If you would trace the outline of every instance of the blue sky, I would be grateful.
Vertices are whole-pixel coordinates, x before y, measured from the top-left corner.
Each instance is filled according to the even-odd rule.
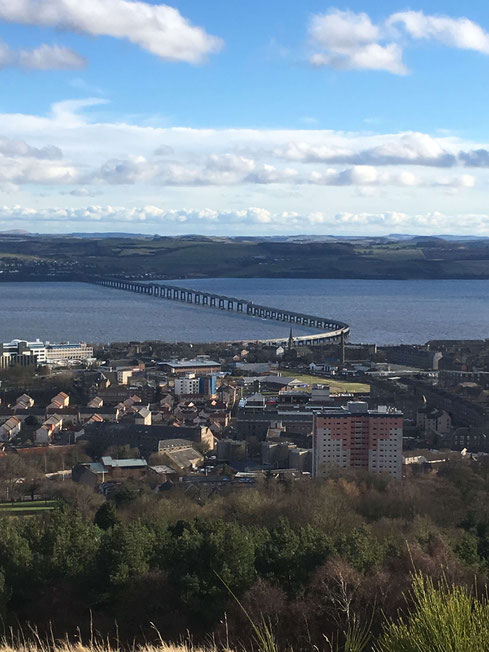
[[[261,234],[295,233],[382,234],[391,232],[489,234],[489,209],[486,202],[489,179],[489,124],[486,118],[489,95],[489,6],[485,3],[426,2],[414,5],[352,1],[346,5],[307,0],[250,0],[240,3],[218,0],[186,0],[169,4],[119,0],[0,0],[0,229],[20,228],[38,232],[115,231],[156,233]]]

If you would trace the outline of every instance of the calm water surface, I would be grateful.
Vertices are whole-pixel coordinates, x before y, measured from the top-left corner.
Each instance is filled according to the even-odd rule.
[[[489,281],[423,280],[416,281],[281,279],[188,279],[171,283],[252,300],[257,303],[335,318],[350,324],[354,342],[398,343],[422,342],[436,338],[489,338]],[[82,283],[0,283],[0,342],[15,338],[101,342],[155,339],[170,341],[205,341],[288,336],[289,329],[287,325],[207,308],[203,308]],[[293,328],[296,334],[306,333],[305,329]]]

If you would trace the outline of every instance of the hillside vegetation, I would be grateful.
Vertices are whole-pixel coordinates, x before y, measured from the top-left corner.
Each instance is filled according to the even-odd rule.
[[[489,240],[449,241],[438,238],[417,238],[395,241],[384,238],[302,242],[252,239],[208,238],[197,236],[175,237],[113,237],[5,236],[0,236],[0,279],[10,280],[62,278],[73,279],[89,274],[110,274],[137,278],[250,277],[402,279],[489,278]]]
[[[377,476],[345,474],[326,481],[277,482],[266,477],[260,487],[229,492],[197,487],[155,494],[151,486],[124,484],[108,501],[85,486],[55,481],[35,491],[47,491],[60,505],[56,510],[25,516],[21,514],[0,516],[0,621],[5,633],[30,632],[33,626],[44,636],[89,640],[94,631],[103,639],[127,645],[189,640],[203,647],[213,643],[222,648],[308,651],[346,649],[347,638],[368,630],[370,649],[397,626],[404,639],[406,628],[418,627],[420,637],[426,629],[422,619],[416,620],[415,603],[432,604],[434,599],[423,597],[425,581],[428,592],[441,591],[448,613],[436,608],[440,624],[455,618],[456,610],[477,615],[474,637],[485,635],[480,625],[488,610],[485,599],[489,568],[489,461],[444,464],[436,475],[415,475],[400,482]],[[256,628],[267,628],[273,641],[273,649],[258,638]],[[418,573],[418,597],[406,599],[412,589],[413,572]],[[7,478],[7,461],[0,460],[0,478]],[[390,646],[379,650],[428,649]],[[470,648],[449,646],[434,649],[463,650]],[[481,598],[467,608],[475,593]],[[327,647],[325,640],[341,647]]]

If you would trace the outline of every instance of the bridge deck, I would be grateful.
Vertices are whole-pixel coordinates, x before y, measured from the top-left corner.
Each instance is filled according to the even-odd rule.
[[[319,333],[294,337],[294,342],[300,345],[312,345],[343,340],[349,335],[350,329],[346,323],[337,320],[256,304],[249,300],[171,285],[166,283],[154,282],[145,283],[116,278],[92,277],[87,282],[103,286],[176,301],[242,313],[250,316],[299,325],[319,330]],[[268,338],[254,341],[262,343],[283,344],[287,342],[289,338]],[[245,338],[241,341],[251,341]]]

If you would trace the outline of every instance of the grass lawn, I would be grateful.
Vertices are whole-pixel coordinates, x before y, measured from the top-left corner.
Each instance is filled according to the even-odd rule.
[[[284,370],[281,372],[285,375],[291,376],[298,380],[307,384],[309,391],[312,384],[325,384],[330,386],[332,393],[364,393],[370,391],[370,385],[363,383],[344,381],[331,378],[319,378],[314,376],[302,374],[297,374],[293,373],[293,370]]]
[[[59,504],[57,500],[43,500],[41,501],[36,501],[8,502],[0,503],[0,515],[5,514],[13,515],[17,514],[21,515],[25,515],[48,511],[51,511],[57,508]]]

